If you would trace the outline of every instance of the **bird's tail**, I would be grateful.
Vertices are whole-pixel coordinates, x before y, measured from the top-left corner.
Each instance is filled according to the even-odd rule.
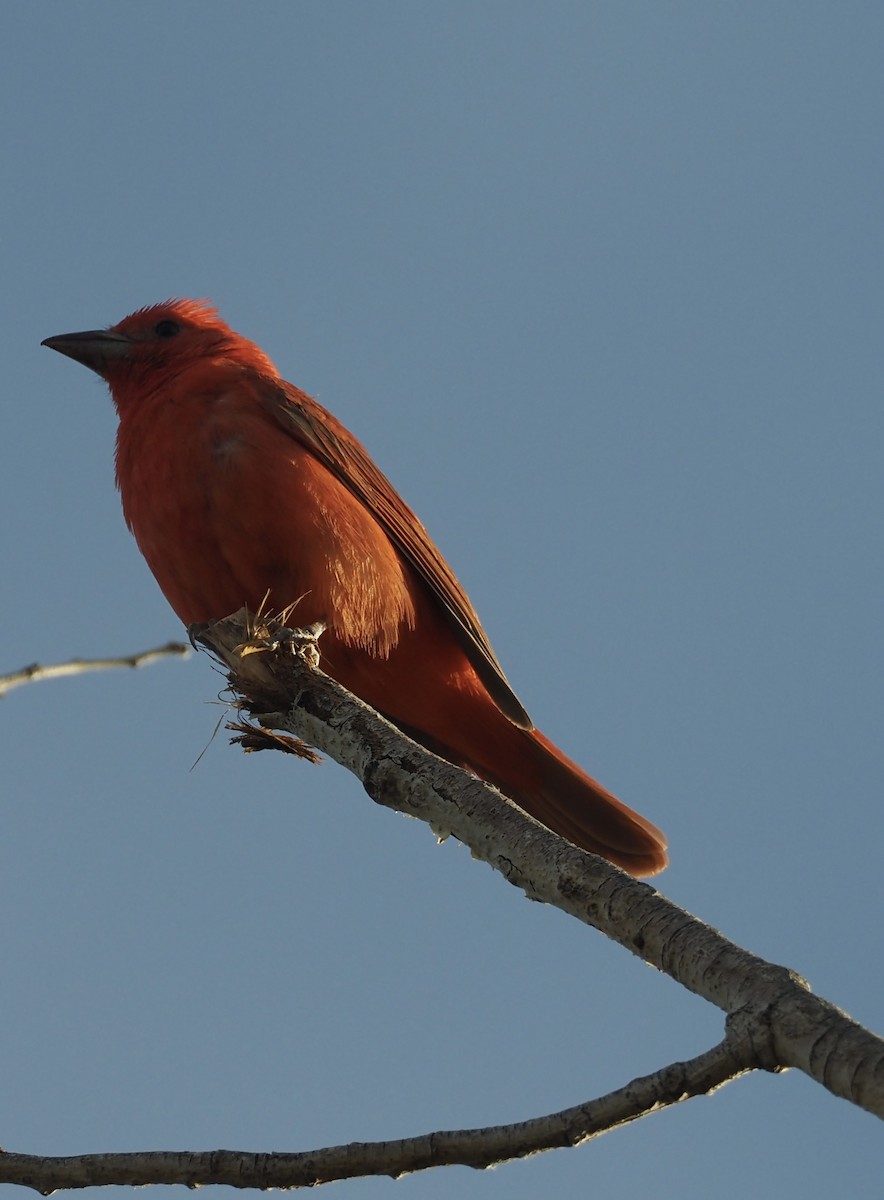
[[[605,858],[638,878],[657,874],[668,865],[667,840],[661,831],[606,790],[538,730],[517,727],[495,710],[493,722],[475,723],[468,733],[462,731],[444,742],[397,722],[410,736],[449,761],[470,769],[500,790],[541,824],[580,848]]]
[[[636,876],[651,876],[663,870],[668,863],[666,838],[658,828],[621,802],[572,761],[537,729],[517,732],[530,745],[526,752],[535,770],[524,772],[524,781],[520,781],[515,771],[506,779],[490,779],[527,812],[541,823],[578,847],[605,858]]]

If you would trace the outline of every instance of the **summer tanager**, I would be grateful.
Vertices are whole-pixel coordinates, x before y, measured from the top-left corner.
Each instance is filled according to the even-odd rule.
[[[259,346],[234,333],[206,303],[180,299],[140,310],[109,329],[55,336],[42,343],[94,370],[107,382],[119,417],[115,470],[127,523],[170,605],[186,624],[213,621],[246,606],[276,610],[295,604],[291,622],[300,627],[323,621],[322,666],[331,676],[432,751],[490,781],[541,823],[578,846],[605,857],[636,875],[653,875],[667,865],[665,838],[652,824],[624,805],[562,753],[534,726],[506,679],[469,599],[424,528],[353,435],[313,399],[283,379]]]

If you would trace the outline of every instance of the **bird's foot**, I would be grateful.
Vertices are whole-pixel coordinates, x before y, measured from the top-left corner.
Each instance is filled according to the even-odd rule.
[[[286,647],[290,649],[291,653],[300,657],[312,667],[319,667],[320,655],[318,643],[320,637],[327,627],[325,621],[318,621],[306,626],[300,627],[277,626],[267,648],[274,650]]]

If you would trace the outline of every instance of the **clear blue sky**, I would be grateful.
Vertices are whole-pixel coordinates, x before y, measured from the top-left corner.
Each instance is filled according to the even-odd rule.
[[[417,3],[160,3],[8,4],[0,60],[3,360],[1,670],[33,661],[137,651],[181,633],[125,529],[113,487],[114,414],[98,379],[38,346],[43,336],[104,324],[169,295],[204,296],[360,435],[429,527],[470,591],[510,677],[540,727],[670,835],[674,860],[661,889],[744,945],[804,973],[816,989],[873,1027],[884,1028],[880,931],[884,777],[882,613],[882,129],[884,10],[879,3]],[[240,754],[212,735],[221,681],[204,658],[19,690],[3,703],[1,1142],[7,1149],[55,1154],[152,1147],[292,1149],[524,1118],[584,1100],[718,1040],[723,1017],[591,931],[525,900],[455,843],[438,847],[426,827],[374,807],[341,769]],[[482,1174],[461,1170],[339,1186],[342,1197],[671,1196],[694,1198],[881,1196],[881,1125],[795,1075],[753,1078],[589,1145]]]

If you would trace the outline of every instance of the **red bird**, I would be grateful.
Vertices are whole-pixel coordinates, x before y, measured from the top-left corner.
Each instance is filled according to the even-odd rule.
[[[266,598],[274,611],[296,602],[296,624],[324,623],[323,666],[330,675],[429,749],[496,785],[528,813],[564,838],[641,876],[660,872],[668,862],[664,835],[615,798],[538,732],[510,687],[466,594],[424,528],[353,435],[316,401],[283,379],[261,348],[232,331],[206,303],[178,299],[137,311],[109,329],[56,336],[42,343],[92,369],[108,383],[119,417],[115,470],[126,521],[166,598],[185,624],[213,621],[246,606],[255,612]]]

